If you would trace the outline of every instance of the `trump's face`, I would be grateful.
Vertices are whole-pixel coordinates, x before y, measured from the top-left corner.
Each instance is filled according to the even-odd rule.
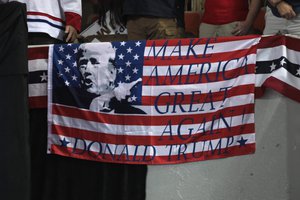
[[[93,43],[88,44],[83,44],[78,48],[83,51],[82,55],[79,59],[79,68],[81,73],[83,77],[83,83],[87,89],[88,92],[96,94],[101,95],[112,92],[115,86],[114,83],[116,76],[116,70],[114,65],[115,57],[115,51],[110,43],[102,43],[102,45],[97,44]]]

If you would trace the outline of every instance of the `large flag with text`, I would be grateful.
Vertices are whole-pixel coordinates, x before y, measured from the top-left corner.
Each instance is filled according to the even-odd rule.
[[[260,38],[255,36],[201,39],[156,40],[103,43],[97,43],[54,45],[50,46],[48,73],[48,153],[56,154],[75,158],[107,162],[139,164],[170,164],[221,158],[255,153],[254,100],[256,49]]]

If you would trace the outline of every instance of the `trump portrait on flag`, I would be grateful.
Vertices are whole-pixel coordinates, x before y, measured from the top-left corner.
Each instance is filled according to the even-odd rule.
[[[111,43],[103,43],[100,49],[98,44],[90,43],[86,44],[81,44],[78,49],[78,59],[77,66],[82,76],[82,87],[86,89],[87,92],[97,95],[90,103],[89,107],[90,111],[101,112],[132,113],[141,114],[145,113],[143,111],[132,106],[128,104],[129,99],[128,98],[131,94],[130,90],[137,84],[141,81],[141,77],[136,80],[128,83],[115,83],[117,74],[117,70],[115,66],[115,60],[116,52]]]

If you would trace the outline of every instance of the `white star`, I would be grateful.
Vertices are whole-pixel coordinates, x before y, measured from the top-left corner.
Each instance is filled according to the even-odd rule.
[[[270,70],[271,72],[275,70],[276,68],[276,66],[273,62],[272,65],[270,67],[271,69]]]
[[[113,50],[116,51],[117,51],[117,49],[114,45]]]
[[[71,85],[70,84],[66,79],[65,84],[67,86]]]
[[[125,79],[129,81],[131,77],[128,75],[127,76],[126,74]]]
[[[141,43],[140,41],[139,41],[135,43],[136,45],[136,46],[140,47]]]
[[[127,67],[130,67],[131,66],[131,62],[129,60],[125,63]]]
[[[77,65],[77,63],[75,62],[73,62],[73,67],[76,67]]]
[[[58,60],[58,64],[61,65],[63,65],[63,60]]]
[[[41,83],[43,81],[47,81],[47,76],[45,72],[42,72],[44,73],[40,76],[41,78]]]
[[[118,71],[118,73],[123,73],[123,69],[121,67],[117,69]]]
[[[60,49],[58,50],[63,52],[64,50],[63,46],[61,46],[58,48]]]
[[[285,58],[282,58],[282,61],[281,59],[280,63],[283,67],[284,64],[286,64]]]
[[[297,68],[297,73],[295,74],[300,76],[300,66],[298,70]]]
[[[119,55],[118,56],[120,60],[123,60],[124,56],[122,53]]]
[[[73,49],[75,55],[78,51],[78,50],[76,47],[75,49]]]
[[[70,72],[70,68],[69,67],[65,67],[67,68],[64,68],[66,73],[69,73]]]
[[[70,60],[71,59],[71,55],[67,54],[66,57],[66,59]]]
[[[138,70],[137,68],[134,68],[133,71],[134,74],[137,74]]]
[[[71,46],[73,45],[69,43],[68,45],[67,43],[67,46]]]
[[[64,75],[60,72],[57,73],[57,75],[60,77]]]
[[[126,42],[124,41],[123,40],[120,44],[120,46],[125,46]]]
[[[131,98],[132,103],[134,100],[135,102],[137,98],[134,94]]]
[[[131,53],[133,49],[132,50],[130,46],[127,50],[127,53]]]
[[[132,57],[134,57],[134,60],[138,60],[139,58],[140,57],[136,54]]]
[[[77,81],[77,78],[79,78],[75,75],[73,75],[72,78],[72,80]]]

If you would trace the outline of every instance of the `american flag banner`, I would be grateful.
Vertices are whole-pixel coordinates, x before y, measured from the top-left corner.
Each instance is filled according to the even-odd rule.
[[[242,37],[186,39],[165,40],[131,41],[124,42],[51,45],[49,50],[48,85],[48,153],[76,158],[106,162],[137,164],[171,164],[229,157],[255,153],[254,98],[256,52],[258,42],[260,38],[256,36],[244,36]]]
[[[47,45],[43,46],[30,46],[28,49],[28,67],[29,75],[28,80],[29,84],[28,85],[29,107],[32,108],[46,108],[47,106],[47,89],[48,71],[47,73],[48,67],[48,51],[49,47],[50,46]]]
[[[275,36],[266,36],[262,38],[258,46],[257,56],[256,77],[256,97],[258,98],[262,96],[266,87],[277,91],[285,96],[298,102],[300,102],[300,42],[299,38],[292,37],[290,36],[279,35]]]

